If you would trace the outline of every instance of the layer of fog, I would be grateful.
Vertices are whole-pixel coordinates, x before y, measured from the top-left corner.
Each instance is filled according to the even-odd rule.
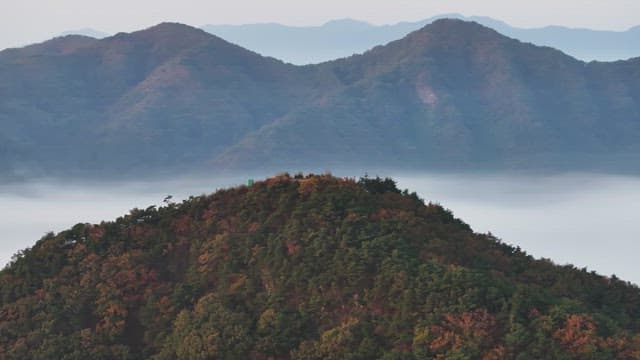
[[[455,216],[470,224],[476,232],[490,232],[507,243],[518,246],[537,258],[548,258],[559,264],[572,264],[580,268],[585,267],[604,275],[615,275],[625,280],[640,284],[640,274],[638,270],[636,257],[640,248],[640,178],[633,177],[586,174],[567,174],[563,175],[533,177],[527,176],[442,176],[403,177],[398,179],[400,187],[414,189],[425,199],[440,203],[453,211]]]
[[[96,223],[113,220],[128,213],[131,209],[165,205],[164,200],[169,195],[173,196],[171,201],[178,202],[189,197],[213,192],[220,188],[224,188],[240,184],[247,179],[229,178],[183,178],[174,180],[111,182],[69,182],[51,181],[20,184],[0,185],[0,240],[0,267],[7,263],[16,252],[32,245],[48,232],[57,232],[68,229],[78,223]]]
[[[509,175],[423,174],[417,175],[394,175],[399,187],[415,191],[427,201],[440,203],[473,227],[476,232],[490,232],[507,243],[518,246],[536,257],[549,258],[560,265],[569,263],[606,275],[614,274],[620,278],[640,284],[640,275],[635,264],[635,258],[640,249],[640,178],[634,177],[585,174],[573,174],[542,176]],[[112,220],[127,213],[133,207],[145,208],[151,205],[162,205],[165,197],[172,194],[174,201],[246,182],[247,178],[207,178],[118,183],[82,183],[42,182],[0,186],[0,263],[5,264],[16,251],[32,245],[47,232],[64,230],[80,222],[98,223],[103,220]]]

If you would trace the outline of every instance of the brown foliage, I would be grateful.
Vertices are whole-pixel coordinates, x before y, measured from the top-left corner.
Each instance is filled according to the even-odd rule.
[[[480,343],[491,334],[492,330],[496,324],[495,318],[484,309],[477,309],[477,310],[455,314],[449,313],[445,314],[441,324],[431,327],[430,331],[432,339],[429,345],[430,350],[437,353],[443,352],[447,349],[451,350],[455,350],[461,347],[465,342],[470,341]]]
[[[566,320],[565,326],[554,333],[553,337],[566,349],[571,353],[575,355],[585,355],[591,353],[596,349],[598,340],[596,333],[596,327],[591,317],[587,315],[570,315]]]

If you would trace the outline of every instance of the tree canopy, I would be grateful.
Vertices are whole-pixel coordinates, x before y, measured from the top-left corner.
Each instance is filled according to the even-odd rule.
[[[570,266],[558,266],[547,260],[538,260],[492,236],[473,233],[467,225],[441,206],[424,202],[414,195],[399,191],[392,179],[344,179],[327,175],[291,177],[285,174],[244,186],[222,190],[158,208],[136,209],[116,220],[99,224],[80,224],[58,234],[49,234],[17,256],[0,274],[0,359],[345,359],[640,359],[640,292],[637,286]]]

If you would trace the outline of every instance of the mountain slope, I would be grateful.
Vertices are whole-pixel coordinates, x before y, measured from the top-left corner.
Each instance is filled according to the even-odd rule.
[[[199,30],[178,24],[162,24],[149,29],[129,34],[121,34],[100,40],[74,36],[56,39],[50,42],[24,49],[0,52],[0,124],[13,139],[32,152],[29,156],[32,168],[39,168],[49,172],[61,167],[66,171],[81,170],[89,172],[106,168],[106,172],[130,170],[138,167],[157,168],[163,165],[170,167],[183,163],[190,165],[230,145],[248,131],[256,129],[312,97],[328,80],[318,78],[315,69],[296,68],[245,50]],[[53,51],[49,48],[65,50]]]
[[[82,28],[80,29],[69,30],[62,33],[61,36],[72,35],[79,35],[91,37],[97,39],[107,38],[110,35],[106,33],[101,31],[90,28]]]
[[[616,157],[606,155],[638,154],[640,131],[639,62],[635,60],[612,63],[583,63],[550,48],[542,48],[510,39],[480,25],[456,20],[440,20],[402,39],[360,55],[319,65],[335,74],[346,87],[321,103],[288,115],[253,134],[217,159],[218,163],[285,166],[320,156],[321,166],[335,165],[336,158],[345,167],[350,163],[391,164],[406,168],[443,167],[456,168],[525,167],[584,166],[583,162],[592,162],[593,168],[613,164]],[[256,157],[257,149],[269,149]]]
[[[608,31],[552,26],[537,28],[520,28],[511,26],[501,21],[487,17],[477,16],[468,17],[458,14],[443,14],[415,22],[405,22],[389,25],[375,25],[351,19],[334,20],[320,26],[297,27],[278,24],[212,25],[204,25],[202,29],[244,47],[265,55],[296,64],[320,63],[364,52],[373,47],[399,39],[439,19],[450,18],[476,22],[493,29],[506,36],[537,45],[554,47],[572,56],[585,61],[611,61],[631,58],[640,56],[640,32],[638,27],[623,31]]]
[[[33,248],[25,250],[0,275],[0,354],[5,359],[106,358],[198,359],[213,358],[289,359],[460,358],[468,359],[539,358],[570,359],[637,359],[640,353],[640,292],[637,287],[568,266],[559,267],[545,260],[537,260],[489,235],[474,234],[466,224],[438,205],[424,204],[415,194],[401,193],[391,179],[341,179],[328,176],[291,177],[282,175],[245,187],[223,190],[157,209],[136,210],[114,221],[97,225],[79,224],[67,231],[41,239]]]
[[[373,47],[401,38],[423,26],[427,23],[403,23],[391,26],[376,26],[363,22],[347,19],[342,19],[329,22],[321,26],[311,27],[296,27],[274,24],[222,25],[207,25],[200,27],[205,31],[223,38],[231,42],[265,55],[274,57],[284,61],[299,65],[318,63],[344,57],[363,52]]]
[[[311,66],[296,66],[260,56],[200,30],[178,24],[163,24],[131,34],[120,34],[100,40],[77,36],[64,37],[31,47],[0,52],[0,125],[7,140],[0,168],[11,174],[97,177],[150,175],[191,170],[321,169],[352,166],[419,170],[434,169],[549,169],[638,171],[640,152],[640,59],[607,63],[583,63],[551,48],[533,46],[503,36],[478,24],[455,20],[439,20],[402,39],[349,58]]]

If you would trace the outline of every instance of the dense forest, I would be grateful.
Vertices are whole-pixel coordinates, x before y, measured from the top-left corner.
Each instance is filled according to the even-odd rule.
[[[338,178],[328,175],[281,175],[251,184],[190,198],[180,203],[166,202],[165,206],[136,209],[114,221],[79,225],[58,234],[50,234],[17,255],[0,274],[0,359],[487,359],[640,359],[640,289],[626,282],[570,266],[558,266],[547,260],[538,260],[488,234],[477,234],[442,206],[425,202],[414,193],[399,190],[392,179],[366,178]]]

